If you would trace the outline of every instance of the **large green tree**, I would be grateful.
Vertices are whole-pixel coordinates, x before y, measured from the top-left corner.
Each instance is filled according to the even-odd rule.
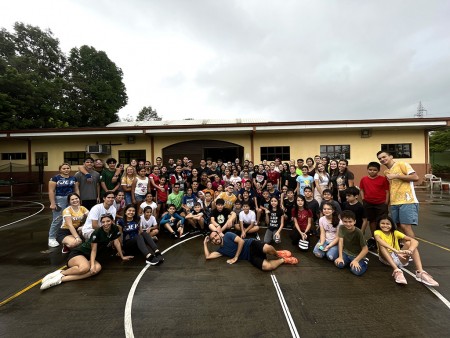
[[[144,106],[140,111],[137,116],[136,119],[136,121],[159,121],[163,118],[161,116],[160,118],[156,110],[152,109],[152,107],[150,106]]]
[[[43,31],[39,28],[21,23],[15,23],[13,32],[9,32],[3,28],[0,32],[0,129],[6,130],[13,129],[104,126],[112,122],[118,121],[118,110],[127,104],[125,86],[122,81],[123,73],[108,57],[105,52],[96,50],[92,47],[84,46],[72,49],[68,59],[60,49],[59,43],[50,30]]]
[[[446,130],[433,131],[430,137],[430,151],[433,152],[441,152],[445,151],[450,150],[450,129],[446,129]]]
[[[113,122],[119,121],[118,114],[119,109],[125,106],[127,102],[127,98],[125,86],[122,81],[123,75],[122,70],[115,65],[108,57],[105,52],[96,50],[95,48],[87,46],[83,46],[80,48],[73,48],[70,52],[68,68],[68,80],[71,89],[69,93],[69,110],[73,115],[74,123],[80,127],[97,127],[106,125]]]
[[[60,127],[65,125],[61,115],[61,110],[64,105],[64,90],[65,82],[64,75],[66,60],[59,47],[59,41],[54,38],[51,30],[43,31],[37,27],[16,23],[14,27],[14,33],[10,33],[3,28],[0,33],[0,129],[12,129]]]

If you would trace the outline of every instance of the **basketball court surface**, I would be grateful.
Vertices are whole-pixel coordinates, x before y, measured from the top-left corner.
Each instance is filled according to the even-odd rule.
[[[365,275],[356,278],[348,269],[339,270],[331,262],[314,257],[311,251],[303,254],[290,243],[288,230],[283,231],[282,242],[275,248],[291,250],[300,262],[297,266],[284,265],[271,273],[260,271],[244,260],[230,266],[223,257],[207,262],[204,257],[202,236],[173,240],[161,233],[158,245],[166,260],[160,266],[146,266],[144,258],[138,255],[130,262],[122,262],[115,256],[102,263],[103,268],[99,275],[84,280],[66,283],[41,291],[40,280],[48,273],[65,266],[66,260],[60,248],[49,249],[46,243],[51,216],[47,200],[37,198],[24,200],[0,199],[0,275],[0,337],[258,337],[446,337],[450,332],[450,197],[448,193],[420,193],[420,226],[415,228],[424,267],[440,284],[439,288],[428,287],[415,280],[413,263],[407,268],[412,274],[404,273],[409,285],[403,286],[397,285],[392,278],[390,268],[380,263],[374,254],[369,253],[369,268]]]

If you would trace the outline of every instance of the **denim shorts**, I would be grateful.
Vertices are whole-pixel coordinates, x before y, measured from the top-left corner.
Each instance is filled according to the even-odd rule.
[[[418,217],[419,203],[410,204],[392,205],[390,208],[392,220],[397,224],[401,224],[418,225]]]

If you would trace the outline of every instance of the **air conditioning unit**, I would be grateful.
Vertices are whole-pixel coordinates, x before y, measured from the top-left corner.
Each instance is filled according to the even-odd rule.
[[[105,145],[98,144],[94,145],[87,145],[86,148],[86,153],[93,154],[109,154],[111,153],[111,149],[110,145]]]

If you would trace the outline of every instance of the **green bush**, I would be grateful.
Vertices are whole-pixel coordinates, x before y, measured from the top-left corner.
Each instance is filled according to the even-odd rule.
[[[450,173],[450,167],[449,165],[445,165],[433,164],[432,167],[433,174],[448,173]]]

